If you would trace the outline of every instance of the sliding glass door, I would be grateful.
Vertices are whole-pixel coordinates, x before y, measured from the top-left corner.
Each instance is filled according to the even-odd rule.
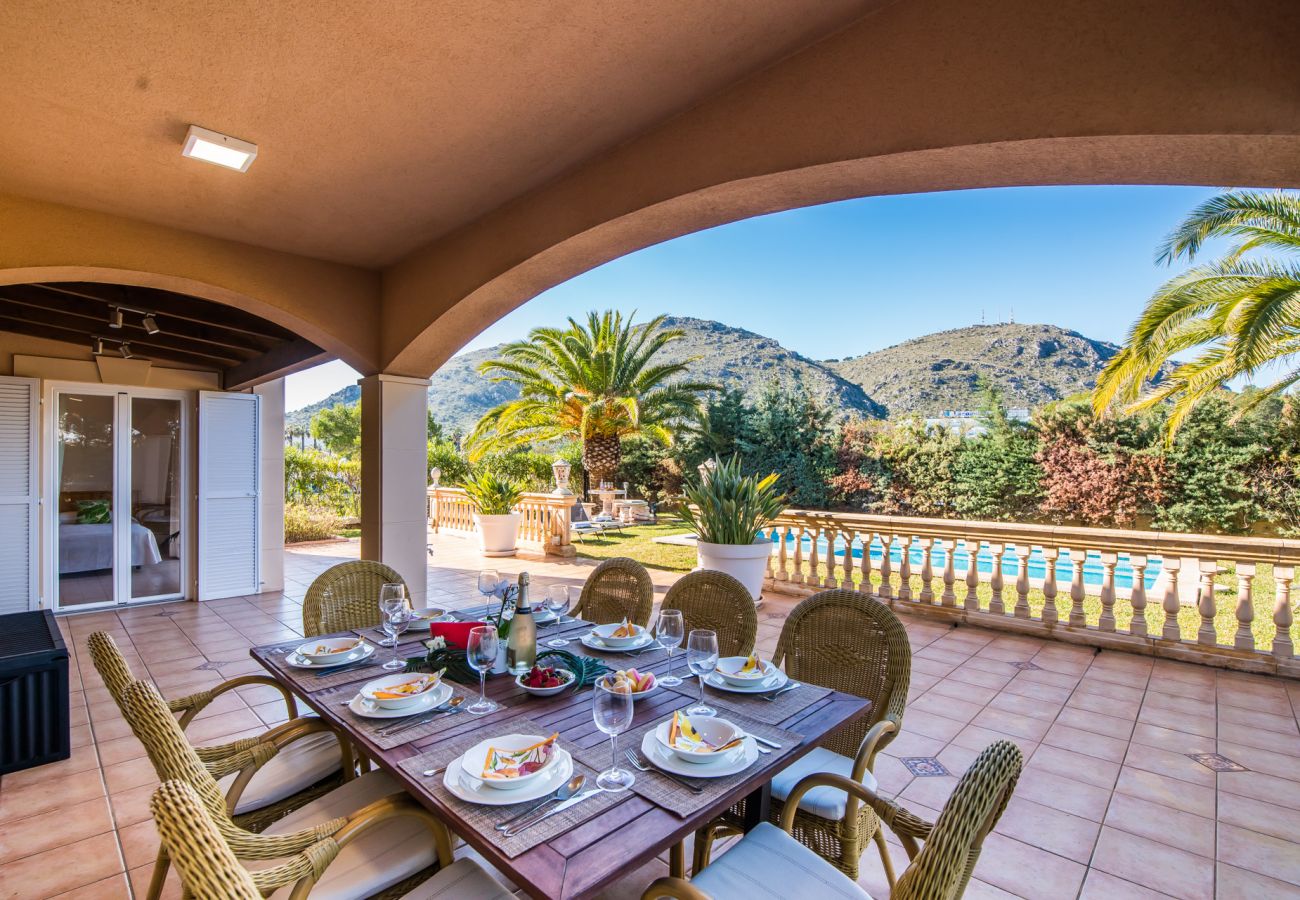
[[[52,543],[56,608],[65,609],[115,605],[134,601],[172,599],[185,595],[186,521],[184,454],[186,399],[182,393],[86,386],[54,391],[53,475],[57,512]]]

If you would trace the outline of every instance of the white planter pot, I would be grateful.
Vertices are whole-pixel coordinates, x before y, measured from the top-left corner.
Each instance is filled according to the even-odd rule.
[[[520,514],[516,513],[501,515],[481,515],[476,513],[473,518],[479,534],[482,553],[488,557],[505,557],[515,555]]]
[[[756,604],[759,602],[768,559],[772,552],[773,544],[765,539],[749,545],[714,544],[697,540],[697,556],[700,568],[721,571],[733,576],[748,589]]]
[[[493,666],[490,670],[490,674],[503,674],[508,672],[507,659],[507,641],[501,640],[498,645],[497,658]]]

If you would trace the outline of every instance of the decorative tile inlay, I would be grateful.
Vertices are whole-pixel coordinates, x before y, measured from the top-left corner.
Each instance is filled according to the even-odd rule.
[[[1011,662],[1009,664],[1021,671],[1030,670],[1039,670],[1041,667],[1030,661],[1017,661]]]
[[[941,762],[936,757],[907,757],[900,760],[915,777],[932,777],[947,776],[951,774]]]
[[[194,667],[194,670],[211,671],[218,671],[222,666],[232,664],[233,661],[205,661],[207,662]]]
[[[1245,772],[1250,770],[1244,766],[1218,753],[1187,753],[1189,758],[1215,772],[1223,773],[1228,772]]]

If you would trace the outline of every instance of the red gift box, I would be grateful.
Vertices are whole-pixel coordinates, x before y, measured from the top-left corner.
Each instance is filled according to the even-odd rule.
[[[443,637],[449,647],[463,649],[467,647],[470,630],[475,627],[480,627],[488,624],[484,622],[446,622],[438,623],[430,623],[430,637]]]

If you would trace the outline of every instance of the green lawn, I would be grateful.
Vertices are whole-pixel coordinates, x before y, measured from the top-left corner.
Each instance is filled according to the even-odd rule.
[[[685,573],[696,566],[696,556],[694,548],[653,543],[655,537],[685,533],[687,529],[679,520],[661,517],[661,524],[624,527],[622,532],[611,531],[600,537],[587,536],[584,543],[575,542],[578,556],[599,560],[614,557],[630,557],[651,568]],[[1273,621],[1275,589],[1271,565],[1260,564],[1254,582],[1252,631],[1260,649],[1270,650],[1276,630]],[[1230,645],[1234,642],[1237,625],[1235,613],[1237,582],[1235,572],[1229,564],[1226,572],[1216,578],[1217,608],[1215,627],[1219,642]],[[1195,607],[1182,606],[1177,617],[1183,639],[1195,640],[1200,626],[1200,616]],[[1164,615],[1160,597],[1149,597],[1145,613],[1149,635],[1159,635],[1163,629]],[[1117,599],[1113,607],[1117,630],[1126,631],[1133,617],[1132,605],[1125,599]],[[1099,597],[1086,597],[1083,604],[1088,625],[1097,625],[1102,610]],[[1055,600],[1059,621],[1068,621],[1071,603],[1067,588],[1061,587]],[[1040,589],[1029,590],[1028,601],[1033,617],[1040,616],[1046,600]],[[1014,608],[1016,594],[1013,580],[1008,579],[1003,591],[1004,608],[1009,612]],[[982,609],[987,610],[992,594],[990,585],[982,582],[976,590]],[[957,573],[958,583],[953,586],[960,604],[965,598],[965,588],[961,573]],[[937,599],[943,592],[942,572],[936,568],[933,586]],[[920,595],[921,578],[914,575],[910,580],[913,599]],[[871,578],[873,589],[878,589],[881,579],[879,571],[872,571]],[[895,596],[901,581],[896,571],[890,576]],[[1300,627],[1300,622],[1292,628],[1293,640],[1300,646]],[[861,587],[861,574],[856,569],[853,573],[853,587]],[[836,564],[836,579],[843,577],[842,558]],[[825,563],[818,566],[818,578],[826,577]]]

